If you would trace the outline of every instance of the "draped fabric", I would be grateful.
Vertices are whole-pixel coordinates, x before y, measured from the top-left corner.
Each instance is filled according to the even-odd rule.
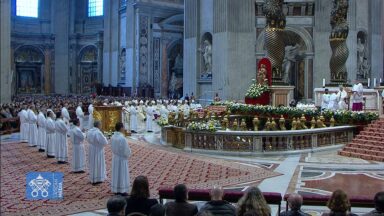
[[[94,109],[93,105],[91,103],[88,108],[89,115],[88,122],[88,129],[91,129],[93,127],[94,121],[93,115]]]
[[[137,118],[138,111],[137,107],[133,106],[131,106],[129,110],[130,112],[130,128],[131,130],[136,131],[138,130],[138,116]]]

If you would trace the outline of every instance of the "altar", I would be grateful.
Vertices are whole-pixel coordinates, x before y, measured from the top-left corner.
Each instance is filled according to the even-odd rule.
[[[104,132],[111,132],[115,131],[115,124],[118,122],[122,122],[122,107],[124,106],[94,106],[94,110],[93,115],[95,121],[97,120],[101,122],[101,127],[100,129]]]

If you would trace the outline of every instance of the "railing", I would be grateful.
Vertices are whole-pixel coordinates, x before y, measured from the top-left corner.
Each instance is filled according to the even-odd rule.
[[[0,134],[6,134],[20,131],[20,124],[19,117],[14,117],[16,118],[4,118],[0,119]]]
[[[185,149],[190,150],[196,149],[225,151],[234,152],[262,152],[285,151],[301,150],[306,149],[311,149],[339,144],[345,144],[349,142],[353,139],[353,134],[354,126],[336,126],[338,127],[319,128],[308,130],[296,130],[274,131],[218,131],[214,132],[192,131],[185,131]]]

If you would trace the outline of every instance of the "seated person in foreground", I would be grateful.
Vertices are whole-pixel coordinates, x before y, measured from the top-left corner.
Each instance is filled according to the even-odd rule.
[[[208,212],[210,213],[214,216],[231,216],[236,215],[236,210],[234,206],[230,203],[224,200],[223,201],[224,191],[221,186],[214,186],[210,193],[211,199],[212,200],[208,202],[203,206],[201,207],[200,212]]]
[[[323,213],[322,216],[355,216],[357,215],[350,212],[351,205],[348,197],[346,193],[343,191],[339,189],[333,192],[331,197],[327,203],[327,207],[331,210],[330,211],[329,213]]]
[[[125,214],[124,212],[126,204],[125,198],[124,198],[120,196],[113,196],[108,200],[107,205],[108,215],[106,216],[124,216]]]
[[[175,201],[166,203],[165,205],[166,213],[167,216],[192,216],[197,214],[198,212],[197,206],[189,203],[187,202],[188,198],[188,192],[187,187],[183,184],[179,184],[174,187],[174,191]]]
[[[281,213],[280,212],[280,216],[309,216],[309,214],[305,213],[300,210],[303,202],[303,199],[301,195],[294,193],[292,194],[290,194],[288,198],[288,204],[290,209],[289,211],[285,211]]]
[[[151,212],[150,211],[151,207],[159,203],[156,199],[149,199],[150,195],[149,190],[149,185],[147,177],[143,176],[139,176],[137,177],[136,177],[133,183],[131,193],[129,198],[127,198],[127,204],[125,212],[126,214],[127,215],[134,212],[141,213],[147,215]]]
[[[384,216],[384,191],[383,191],[376,193],[376,194],[374,198],[375,208],[376,209],[364,215],[365,216]]]
[[[261,191],[256,187],[250,187],[240,200],[238,201],[237,206],[237,214],[238,216],[251,215],[266,216],[270,216],[271,214],[271,210],[264,197]]]

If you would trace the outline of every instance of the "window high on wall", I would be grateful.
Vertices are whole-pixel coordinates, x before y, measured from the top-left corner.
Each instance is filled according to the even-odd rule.
[[[88,0],[88,17],[103,16],[103,1],[105,0]]]
[[[38,14],[39,0],[16,0],[16,16],[31,17],[37,18],[38,16]]]

